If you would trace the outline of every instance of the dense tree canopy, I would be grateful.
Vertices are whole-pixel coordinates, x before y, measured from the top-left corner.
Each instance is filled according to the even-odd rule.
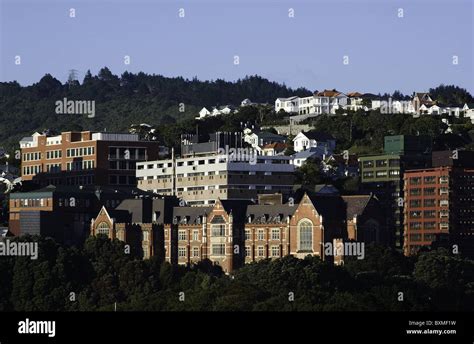
[[[198,264],[187,267],[162,263],[155,258],[142,260],[127,254],[123,243],[100,236],[89,238],[82,248],[62,247],[50,239],[25,237],[17,240],[39,240],[40,253],[37,261],[26,258],[0,257],[0,310],[33,311],[113,310],[116,304],[118,310],[173,311],[287,311],[296,310],[303,311],[384,310],[389,311],[408,310],[472,310],[474,306],[474,261],[448,253],[445,249],[421,253],[418,257],[407,258],[392,249],[376,246],[366,246],[365,259],[347,259],[345,266],[337,266],[314,257],[299,259],[289,256],[274,260],[265,260],[247,265],[236,271],[233,276],[224,275],[219,267],[206,260]]]
[[[257,76],[249,76],[234,82],[230,82],[218,79],[214,81],[200,81],[195,78],[191,80],[180,77],[170,78],[159,75],[151,75],[141,72],[137,74],[126,72],[119,76],[114,75],[106,66],[95,76],[88,70],[82,82],[67,82],[63,84],[47,73],[38,83],[24,87],[15,82],[0,82],[0,119],[2,126],[0,133],[0,146],[11,147],[15,146],[20,138],[48,128],[56,131],[67,130],[94,130],[125,131],[133,124],[145,122],[157,126],[175,121],[179,122],[196,117],[200,109],[204,106],[208,107],[231,104],[240,105],[241,101],[247,98],[259,103],[273,102],[277,97],[287,97],[291,95],[308,95],[312,93],[304,88],[293,89]],[[93,119],[83,115],[64,115],[55,113],[55,102],[65,98],[72,100],[96,100],[96,115]],[[184,112],[183,108],[179,105],[184,103]],[[188,130],[195,126],[191,125]]]

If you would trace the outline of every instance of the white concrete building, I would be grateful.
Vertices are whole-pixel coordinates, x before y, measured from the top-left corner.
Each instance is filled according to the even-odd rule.
[[[335,90],[323,90],[325,91],[315,93],[311,96],[305,97],[298,97],[296,96],[288,98],[278,98],[275,102],[275,112],[279,112],[281,110],[291,114],[306,115],[335,114],[338,109],[347,107],[348,101],[348,96]]]
[[[300,98],[296,96],[292,96],[294,97],[284,98],[278,98],[275,102],[275,112],[280,112],[278,111],[283,110],[288,113],[299,113],[299,100]]]
[[[152,190],[157,193],[165,195],[174,195],[184,200],[190,205],[203,205],[214,204],[217,199],[256,199],[258,194],[265,193],[281,193],[288,195],[292,189],[294,180],[292,158],[287,156],[258,156],[249,149],[246,154],[239,154],[239,150],[234,154],[223,154],[152,161],[138,163],[136,173],[138,181],[138,188],[145,190]]]

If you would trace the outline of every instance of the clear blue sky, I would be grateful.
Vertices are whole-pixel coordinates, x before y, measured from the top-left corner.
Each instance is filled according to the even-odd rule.
[[[95,75],[102,66],[107,66],[117,75],[126,70],[190,78],[235,80],[246,75],[257,74],[292,87],[304,86],[311,90],[333,88],[343,91],[378,92],[391,92],[397,89],[405,93],[424,91],[441,83],[459,85],[474,93],[473,0],[387,0],[351,1],[249,0],[153,0],[116,0],[49,1],[45,0],[0,0],[1,43],[0,50],[0,81],[16,80],[25,86],[38,81],[47,72],[64,82],[70,69],[78,69],[80,82],[88,68]],[[69,18],[70,7],[76,9],[76,18]],[[131,64],[126,66],[123,59],[125,55],[131,56]],[[14,65],[15,55],[21,55],[21,65]],[[453,54],[459,57],[459,65],[452,65]],[[177,11],[184,7],[185,17],[180,19]],[[290,7],[296,12],[294,18],[287,17]],[[404,9],[404,18],[398,18],[398,8]],[[349,65],[343,65],[343,55],[349,56]],[[240,57],[240,65],[233,65],[235,55]]]

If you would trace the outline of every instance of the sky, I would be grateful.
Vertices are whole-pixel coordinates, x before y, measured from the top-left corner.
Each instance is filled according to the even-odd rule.
[[[70,70],[75,69],[81,82],[87,70],[95,74],[105,65],[118,76],[125,71],[210,80],[220,79],[233,80],[256,74],[292,87],[307,87],[310,91],[335,88],[343,92],[381,93],[399,90],[406,94],[425,91],[440,84],[453,84],[465,88],[474,95],[474,0],[290,0],[83,0],[79,1],[57,0],[0,0],[0,81],[16,81],[25,86],[36,82],[47,73],[62,81],[66,81]],[[75,9],[75,17],[70,17],[70,8]],[[15,64],[16,56],[20,56],[21,64]],[[131,57],[128,65],[125,56]]]

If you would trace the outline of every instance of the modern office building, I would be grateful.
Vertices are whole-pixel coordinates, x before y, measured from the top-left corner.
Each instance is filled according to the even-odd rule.
[[[23,181],[32,182],[41,186],[54,185],[109,185],[136,186],[135,167],[137,162],[159,159],[160,155],[160,147],[157,142],[141,141],[137,134],[119,134],[115,133],[83,131],[84,132],[64,132],[56,136],[52,136],[36,133],[29,137],[25,137],[20,141],[21,155],[21,176]]]
[[[450,245],[457,245],[461,253],[470,256],[474,255],[474,152],[468,151],[453,152],[449,151],[433,152],[433,168],[405,171],[404,180],[405,208],[404,213],[405,217],[404,226],[405,231],[404,238],[404,255],[413,255],[424,246],[431,246],[433,242],[438,241],[442,238],[449,238]]]
[[[387,227],[391,229],[393,234],[391,245],[401,251],[403,248],[403,210],[404,204],[403,181],[403,174],[405,170],[424,168],[431,166],[431,152],[432,148],[431,139],[425,136],[414,136],[399,135],[395,136],[387,136],[384,140],[384,154],[377,155],[365,156],[359,158],[359,166],[361,182],[361,191],[365,193],[372,193],[376,195],[380,201],[384,209],[386,215]]]

